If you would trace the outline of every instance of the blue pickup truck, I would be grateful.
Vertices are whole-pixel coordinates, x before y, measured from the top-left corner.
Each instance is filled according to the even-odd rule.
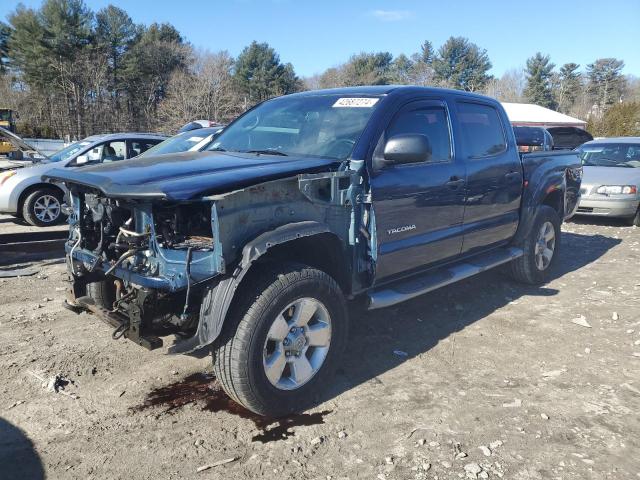
[[[168,353],[193,353],[210,348],[217,377],[231,398],[258,414],[278,416],[305,409],[328,383],[332,372],[339,364],[347,339],[347,301],[364,298],[369,309],[385,308],[502,264],[519,281],[537,285],[546,281],[559,256],[561,222],[574,214],[578,202],[582,171],[580,160],[574,152],[537,152],[520,156],[509,120],[498,101],[475,94],[434,88],[378,86],[305,92],[273,99],[255,106],[227,127],[205,151],[143,158],[80,169],[48,172],[48,181],[64,182],[70,193],[70,235],[66,246],[71,285],[66,305],[73,310],[91,312],[114,326],[113,338],[125,337],[149,349],[160,347],[164,337],[172,340]]]

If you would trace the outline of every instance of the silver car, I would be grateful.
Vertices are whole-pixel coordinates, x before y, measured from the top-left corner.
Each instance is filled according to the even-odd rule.
[[[23,219],[34,226],[48,226],[60,222],[64,217],[62,205],[65,192],[63,186],[42,182],[42,175],[55,168],[75,168],[90,164],[123,160],[137,156],[166,139],[166,136],[143,133],[121,133],[87,137],[83,140],[72,144],[47,158],[27,167],[0,172],[0,213],[8,213]]]
[[[631,225],[640,226],[640,137],[618,137],[595,140],[585,143],[576,150],[581,152],[583,167],[583,177],[581,189],[581,200],[576,214],[625,218]]]

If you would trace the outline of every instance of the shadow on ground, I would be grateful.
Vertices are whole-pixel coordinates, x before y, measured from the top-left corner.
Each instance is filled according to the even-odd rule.
[[[404,362],[429,350],[444,339],[492,313],[524,295],[544,297],[555,296],[559,291],[545,286],[539,287],[518,284],[499,269],[495,269],[432,292],[394,307],[370,312],[352,312],[350,339],[346,350],[343,370],[339,372],[335,386],[322,400],[326,401],[365,382],[369,381]],[[608,251],[619,244],[622,240],[600,235],[593,236],[563,232],[561,250],[554,272],[554,280],[598,260]],[[406,352],[406,357],[394,354],[395,350]]]
[[[45,479],[44,469],[41,460],[34,447],[33,443],[29,439],[24,432],[4,419],[0,418],[0,478],[13,479],[36,480]]]

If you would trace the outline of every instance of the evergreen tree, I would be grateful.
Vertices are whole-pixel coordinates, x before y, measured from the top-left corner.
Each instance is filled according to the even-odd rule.
[[[276,51],[266,43],[253,42],[243,50],[236,60],[235,72],[234,76],[240,92],[245,97],[247,102],[254,104],[276,96],[296,92],[300,87],[300,82],[291,64],[282,64]]]
[[[135,42],[142,29],[134,24],[130,16],[123,10],[110,4],[99,11],[96,15],[96,26],[95,33],[97,45],[107,53],[109,59],[112,82],[112,87],[117,90],[120,85],[120,68],[123,56],[126,52]]]
[[[588,91],[594,104],[598,107],[599,113],[603,113],[611,105],[620,101],[625,85],[625,80],[622,74],[622,70],[624,66],[624,61],[613,58],[603,58],[595,61],[594,63],[587,65]]]
[[[550,57],[539,52],[527,60],[526,67],[527,82],[524,91],[524,96],[530,102],[548,108],[556,109],[556,106],[551,86],[552,73],[555,65],[550,62]]]
[[[478,91],[484,89],[491,77],[488,73],[492,66],[486,51],[463,37],[450,37],[441,47],[433,60],[434,77],[436,81],[443,85],[468,91]]]
[[[390,84],[392,77],[391,69],[393,58],[392,54],[388,52],[366,53],[365,52],[352,56],[348,62],[343,66],[343,77],[344,85],[348,86],[371,85],[379,85]]]
[[[555,99],[559,109],[563,113],[569,113],[582,89],[582,79],[581,75],[577,70],[580,66],[575,63],[566,63],[561,67],[558,75],[557,84],[555,91]]]
[[[9,39],[11,32],[11,28],[7,24],[0,21],[0,74],[5,73],[7,69],[9,61],[9,49],[8,45]]]

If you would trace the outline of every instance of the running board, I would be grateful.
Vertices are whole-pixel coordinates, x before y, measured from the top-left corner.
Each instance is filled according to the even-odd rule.
[[[373,291],[369,294],[370,303],[369,310],[388,307],[394,305],[472,276],[492,268],[509,262],[523,255],[523,250],[515,247],[505,247],[467,260],[463,262],[450,265],[433,270],[427,273],[396,282],[391,286],[383,287]]]

